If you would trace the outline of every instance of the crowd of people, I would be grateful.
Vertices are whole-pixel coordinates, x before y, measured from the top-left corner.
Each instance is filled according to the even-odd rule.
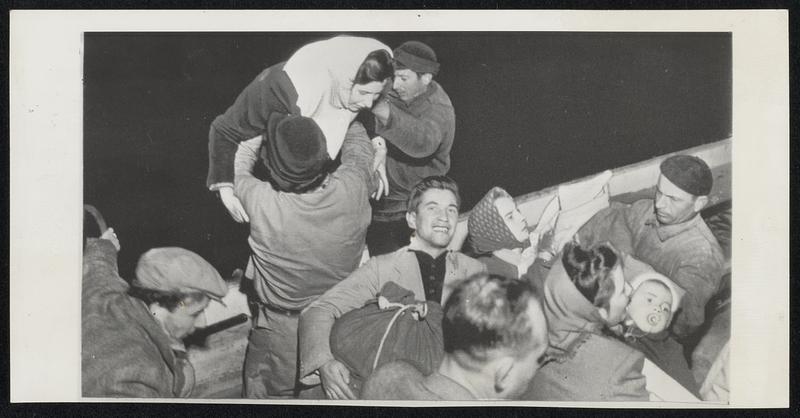
[[[540,240],[507,192],[496,186],[470,211],[464,252],[450,249],[462,209],[458,184],[447,176],[455,133],[455,110],[442,86],[434,80],[441,66],[432,47],[411,40],[393,49],[371,38],[339,36],[304,45],[287,60],[263,70],[210,126],[208,189],[217,194],[234,221],[248,223],[251,253],[244,274],[252,283],[251,303],[255,306],[243,367],[243,397],[251,398],[439,400],[523,399],[528,400],[651,400],[643,367],[648,359],[694,395],[702,397],[685,352],[704,321],[705,305],[723,287],[724,255],[699,213],[708,203],[714,178],[704,160],[683,154],[663,160],[654,197],[629,204],[614,203],[596,213],[554,257],[538,258]],[[83,395],[89,397],[191,397],[194,375],[182,339],[191,333],[210,300],[223,298],[228,288],[215,269],[198,255],[181,248],[157,248],[142,255],[130,284],[118,276],[116,262],[119,241],[111,228],[84,243],[82,350]],[[396,350],[380,364],[381,348],[399,336],[377,332],[378,353],[364,354],[376,364],[361,386],[351,385],[353,369],[331,346],[337,320],[380,300],[389,284],[409,291],[415,301],[441,308],[441,321],[431,321],[426,350],[437,360],[430,370],[421,367],[414,349]],[[404,313],[423,318],[427,308],[388,303],[389,328]]]

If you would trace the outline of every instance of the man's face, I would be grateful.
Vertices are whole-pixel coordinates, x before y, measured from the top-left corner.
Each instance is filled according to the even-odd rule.
[[[446,248],[454,236],[458,215],[457,199],[454,193],[449,190],[439,189],[428,189],[422,194],[420,202],[415,212],[407,213],[407,220],[410,228],[416,230],[415,234],[420,244],[431,249],[438,250]]]
[[[371,108],[374,102],[380,95],[383,90],[384,83],[376,81],[365,84],[354,84],[351,90],[347,105],[348,111],[357,112],[363,109],[367,109]]]
[[[656,218],[661,225],[670,225],[679,224],[689,220],[699,211],[697,197],[690,194],[679,188],[663,175],[659,175],[654,202]]]
[[[629,284],[625,281],[622,268],[620,262],[611,270],[610,274],[614,282],[614,291],[608,302],[608,315],[605,321],[611,326],[620,323],[624,318],[629,301],[630,288]]]
[[[427,74],[419,75],[414,71],[407,69],[402,69],[394,71],[394,76],[393,89],[403,101],[407,103],[426,91],[431,78],[431,76]]]
[[[668,287],[663,283],[656,280],[647,280],[639,285],[631,297],[630,302],[627,308],[628,315],[636,326],[641,330],[647,333],[658,333],[664,330],[667,326],[671,318],[672,295]]]
[[[536,348],[523,357],[516,359],[513,367],[510,372],[508,385],[504,391],[498,396],[504,399],[513,399],[517,398],[524,393],[533,377],[540,367],[541,362],[548,345],[548,340],[547,325],[544,313],[539,303],[533,301],[529,304],[528,311],[529,319],[533,328],[533,336],[531,344],[535,345]]]
[[[508,197],[502,197],[495,200],[494,203],[496,209],[503,219],[509,230],[514,236],[516,240],[522,242],[528,239],[529,234],[527,220],[518,209],[512,198]]]
[[[173,311],[167,311],[162,318],[163,324],[166,330],[176,339],[182,339],[190,334],[196,329],[199,317],[208,305],[210,301],[208,297],[204,296],[201,300],[197,301],[188,299]]]

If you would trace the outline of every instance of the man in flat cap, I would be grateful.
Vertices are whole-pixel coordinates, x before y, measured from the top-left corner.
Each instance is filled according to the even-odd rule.
[[[696,386],[679,343],[689,337],[705,322],[705,305],[720,288],[724,259],[721,247],[699,213],[708,204],[713,182],[711,170],[701,158],[687,155],[674,155],[661,162],[654,199],[644,199],[629,205],[615,203],[595,215],[578,233],[580,242],[590,244],[608,240],[619,250],[649,265],[657,271],[673,280],[686,291],[679,310],[673,318],[670,330],[641,339],[639,346],[651,360],[689,389],[696,391]]]
[[[379,181],[372,168],[375,158],[384,159],[386,154],[376,153],[361,123],[356,121],[350,125],[342,145],[340,165],[333,171],[324,133],[313,119],[301,116],[285,115],[271,118],[268,127],[270,133],[241,143],[235,157],[235,190],[250,220],[249,244],[252,253],[244,276],[253,280],[254,293],[249,297],[258,307],[249,337],[244,366],[244,395],[249,398],[323,397],[321,388],[300,385],[297,376],[297,329],[300,312],[326,291],[351,274],[359,265],[365,246],[365,238],[371,215],[370,196],[376,189]],[[267,169],[269,181],[263,181],[253,175],[259,150]]]
[[[113,229],[107,229],[100,238],[88,238],[84,250],[82,296],[82,394],[87,397],[141,397],[150,398],[191,396],[194,385],[194,370],[188,359],[182,339],[194,331],[198,318],[208,306],[210,299],[220,300],[227,292],[227,286],[215,269],[199,255],[185,249],[174,247],[151,249],[140,257],[136,269],[136,276],[130,285],[118,275],[117,258],[119,243]]]
[[[449,97],[441,86],[433,79],[439,71],[437,56],[431,47],[417,40],[404,43],[394,50],[394,79],[391,91],[372,108],[375,124],[374,141],[388,145],[388,157],[384,168],[388,183],[388,195],[373,202],[373,219],[367,235],[367,245],[371,256],[389,253],[409,244],[410,230],[405,219],[407,201],[413,187],[423,179],[430,176],[445,175],[450,167],[450,153],[454,138],[455,126],[454,110]]]

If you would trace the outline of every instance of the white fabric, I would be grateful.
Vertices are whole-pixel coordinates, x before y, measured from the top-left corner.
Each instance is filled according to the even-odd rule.
[[[728,366],[729,368],[729,342],[726,343],[714,361],[705,380],[702,385],[699,392],[702,399],[706,401],[728,403],[729,399]]]
[[[653,271],[640,274],[628,282],[635,291],[644,281],[651,280],[659,281],[668,287],[672,296],[671,312],[674,314],[678,309],[680,305],[680,301],[685,294],[687,292],[676,284],[669,278],[659,273]]]
[[[646,378],[646,388],[650,395],[650,401],[678,402],[693,402],[698,403],[702,401],[693,395],[680,384],[649,360],[645,359],[642,373]]]
[[[609,191],[607,185],[613,174],[609,169],[589,179],[571,184],[562,185],[558,187],[557,195],[549,202],[542,214],[534,232],[541,236],[548,233],[553,233],[550,249],[541,249],[554,255],[559,252],[566,243],[570,241],[580,228],[600,210],[609,206]]]
[[[208,306],[200,316],[199,321],[201,326],[208,326],[243,313],[249,317],[252,315],[248,306],[246,295],[238,290],[239,283],[229,283],[229,288],[226,296],[221,299],[224,305],[215,300],[211,300]]]

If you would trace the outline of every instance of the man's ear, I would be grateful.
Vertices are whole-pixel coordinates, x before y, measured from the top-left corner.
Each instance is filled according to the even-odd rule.
[[[510,374],[515,362],[513,356],[507,355],[495,360],[494,369],[494,388],[496,393],[504,393],[510,384],[509,380],[510,378]]]
[[[409,228],[415,231],[416,231],[416,213],[414,212],[407,212],[406,214],[406,218]]]
[[[694,206],[694,210],[695,212],[699,212],[704,208],[705,208],[709,201],[708,196],[700,196],[695,199]]]
[[[420,79],[425,86],[429,85],[432,80],[432,74],[428,73],[424,73],[420,78]]]

